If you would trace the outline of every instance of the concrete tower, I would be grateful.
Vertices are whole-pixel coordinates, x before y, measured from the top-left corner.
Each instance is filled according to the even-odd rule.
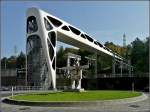
[[[126,36],[124,32],[123,37],[123,47],[126,47]]]

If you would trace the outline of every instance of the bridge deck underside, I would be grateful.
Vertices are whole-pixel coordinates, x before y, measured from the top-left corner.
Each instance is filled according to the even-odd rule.
[[[73,38],[69,35],[67,35],[62,31],[58,31],[57,34],[57,40],[64,43],[74,46],[78,48],[80,48],[94,53],[101,54],[103,53],[108,55],[111,56],[115,56],[113,54],[107,51],[102,48],[99,48],[99,46],[97,46],[92,43],[87,42],[86,40],[80,41],[80,39],[75,39],[80,37]],[[115,57],[117,58],[116,55]]]

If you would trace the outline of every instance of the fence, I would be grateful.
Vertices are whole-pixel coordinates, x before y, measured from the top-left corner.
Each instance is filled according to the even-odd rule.
[[[39,90],[44,91],[49,89],[39,86],[2,86],[1,89],[1,91],[12,91],[13,88],[13,91],[34,91],[38,90],[39,92]]]
[[[123,75],[119,74],[114,74],[116,75],[110,74],[100,74],[96,75],[99,76],[96,78],[111,78],[115,77],[113,78],[118,77],[149,77],[149,73],[136,73],[132,74],[128,75],[130,74],[121,74]]]

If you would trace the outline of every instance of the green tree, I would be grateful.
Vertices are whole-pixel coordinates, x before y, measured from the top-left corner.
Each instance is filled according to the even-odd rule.
[[[57,57],[56,66],[58,67],[62,67],[66,66],[67,61],[66,63],[65,52],[63,46],[61,46],[57,52]]]
[[[109,48],[114,52],[122,56],[122,57],[126,57],[127,48],[125,47],[121,47],[123,46],[116,45],[112,42],[106,42],[104,45]]]
[[[21,51],[17,58],[16,63],[16,68],[21,69],[21,68],[25,68],[26,60],[26,55],[22,52]]]
[[[134,67],[135,67],[135,71],[138,72],[148,72],[148,41],[149,39],[146,40],[146,42],[141,41],[139,38],[137,38],[131,43],[132,47],[131,56],[131,61]]]
[[[149,72],[149,37],[146,38],[145,47],[145,55],[144,53],[145,57],[144,59],[145,65],[145,71],[148,72]]]
[[[8,69],[15,69],[16,67],[16,57],[14,56],[10,56],[7,60],[7,66],[6,64],[7,68]]]
[[[7,67],[7,57],[3,57],[1,60],[1,69],[6,69]]]

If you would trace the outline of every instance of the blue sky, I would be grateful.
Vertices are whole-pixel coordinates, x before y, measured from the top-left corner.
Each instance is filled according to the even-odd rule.
[[[39,1],[35,2],[31,1],[24,1],[20,2],[18,1],[14,2],[8,1],[3,1],[1,4],[1,23],[2,53],[2,57],[5,56],[10,56],[14,54],[14,47],[16,44],[18,53],[21,51],[25,52],[26,32],[26,16],[25,16],[27,8],[32,7],[38,7],[52,14],[53,15],[58,17],[79,28],[86,32],[94,38],[98,40],[100,42],[104,43],[107,41],[111,41],[115,43],[115,44],[122,45],[122,36],[125,32],[127,40],[127,44],[128,44],[133,41],[136,37],[138,37],[143,40],[144,39],[149,36],[149,8],[148,1],[122,1],[124,2],[118,1],[106,1],[108,2],[100,1],[85,1],[87,2],[81,1],[76,2],[70,1],[49,1],[51,2],[45,1]],[[58,43],[58,46],[62,45],[62,43]]]

